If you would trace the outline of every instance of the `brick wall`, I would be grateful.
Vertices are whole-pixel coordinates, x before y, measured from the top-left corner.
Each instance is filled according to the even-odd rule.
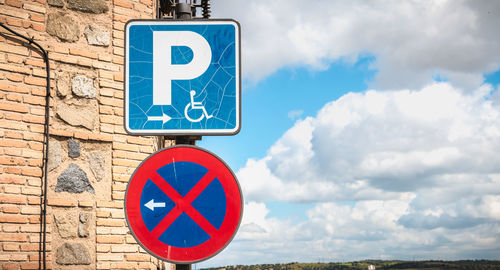
[[[124,218],[123,203],[125,189],[130,176],[140,162],[157,148],[157,138],[128,136],[123,129],[123,85],[124,23],[132,18],[154,18],[154,0],[0,0],[0,21],[18,32],[32,37],[49,52],[51,74],[50,127],[47,224],[47,265],[51,269],[156,269],[165,265],[145,252],[135,241],[129,231]],[[0,67],[0,269],[36,269],[40,268],[41,231],[40,216],[43,185],[42,171],[45,92],[45,65],[40,54],[0,28]]]

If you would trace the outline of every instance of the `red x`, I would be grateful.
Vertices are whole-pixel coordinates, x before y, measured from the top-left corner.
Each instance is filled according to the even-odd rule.
[[[154,172],[149,179],[153,181],[176,205],[154,229],[153,228],[152,234],[157,240],[169,226],[184,212],[204,230],[210,236],[214,235],[218,230],[196,210],[191,204],[216,177],[209,171],[202,178],[183,198],[167,181],[165,181],[158,173]]]

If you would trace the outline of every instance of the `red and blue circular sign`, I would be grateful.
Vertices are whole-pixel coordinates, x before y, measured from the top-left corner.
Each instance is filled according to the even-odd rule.
[[[215,255],[225,248],[235,235],[241,221],[243,204],[241,189],[233,172],[220,158],[206,150],[195,146],[176,146],[160,150],[145,159],[132,175],[125,194],[125,214],[130,230],[137,241],[146,251],[159,258],[174,263],[188,264],[205,260]]]

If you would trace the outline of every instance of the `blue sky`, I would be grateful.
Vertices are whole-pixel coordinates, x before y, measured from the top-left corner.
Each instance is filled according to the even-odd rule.
[[[500,249],[500,130],[500,39],[496,30],[500,24],[500,4],[496,1],[422,1],[418,2],[388,1],[307,1],[221,0],[213,2],[213,18],[233,18],[241,22],[243,79],[241,132],[237,136],[219,137],[206,136],[197,144],[221,156],[237,174],[245,197],[244,215],[239,232],[231,244],[220,254],[196,266],[203,267],[239,264],[357,260],[370,259],[499,259]]]

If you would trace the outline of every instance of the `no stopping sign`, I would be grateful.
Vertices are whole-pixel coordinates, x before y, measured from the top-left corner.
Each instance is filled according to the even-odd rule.
[[[205,260],[215,255],[225,248],[235,235],[242,217],[242,193],[236,178],[231,170],[221,159],[204,149],[193,146],[175,146],[158,151],[145,159],[132,175],[125,194],[125,215],[130,229],[137,242],[147,251],[154,256],[173,263],[193,263]]]

